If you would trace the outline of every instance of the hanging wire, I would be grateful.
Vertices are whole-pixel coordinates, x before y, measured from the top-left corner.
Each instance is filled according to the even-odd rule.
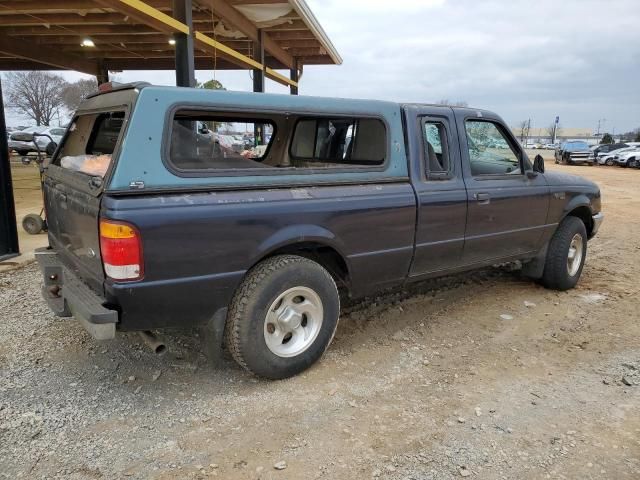
[[[213,36],[215,44],[214,43],[213,72],[213,77],[214,83],[216,82],[217,66],[217,38],[215,22],[214,17],[214,3],[212,3],[210,7],[211,15],[211,20],[213,32]]]

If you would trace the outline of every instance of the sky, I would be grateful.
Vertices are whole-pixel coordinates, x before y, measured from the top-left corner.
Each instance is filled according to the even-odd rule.
[[[600,119],[601,131],[622,132],[640,127],[640,0],[594,1],[590,0],[306,0],[343,58],[341,66],[306,66],[300,84],[300,94],[325,96],[379,99],[406,102],[466,101],[470,106],[496,111],[511,125],[530,118],[532,127],[547,127],[558,114],[562,127],[596,128]],[[118,81],[144,80],[156,84],[174,85],[175,77],[172,71],[153,72],[131,71],[118,74]],[[215,72],[215,77],[229,90],[251,90],[252,84],[248,71],[235,72]],[[268,79],[266,89],[270,93],[288,93],[286,88]],[[214,71],[197,71],[199,82],[214,78]],[[68,72],[63,75],[70,80],[81,78],[81,74]],[[13,114],[9,114],[8,125],[19,119]]]

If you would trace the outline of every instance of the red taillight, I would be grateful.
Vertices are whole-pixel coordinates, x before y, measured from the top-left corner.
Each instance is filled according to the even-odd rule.
[[[117,222],[109,220],[100,220],[100,244],[102,260],[105,272],[107,276],[115,280],[137,280],[143,277],[143,264],[141,240],[140,235],[136,228],[131,225],[121,222]]]

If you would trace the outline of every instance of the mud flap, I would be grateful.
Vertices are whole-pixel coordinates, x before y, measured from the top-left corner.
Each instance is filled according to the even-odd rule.
[[[523,264],[521,274],[529,278],[537,280],[542,278],[546,261],[547,252],[548,246],[548,242],[538,253],[535,258],[528,262]]]
[[[201,327],[200,335],[202,340],[202,348],[209,362],[213,367],[221,364],[223,360],[224,331],[227,315],[227,308],[223,308],[218,310],[210,320],[206,324]]]

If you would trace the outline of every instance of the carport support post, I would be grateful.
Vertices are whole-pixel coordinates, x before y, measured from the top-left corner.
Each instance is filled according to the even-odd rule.
[[[253,68],[253,91],[259,93],[263,93],[265,84],[265,68],[264,64],[265,60],[263,41],[263,32],[260,28],[258,32],[258,37],[259,41],[253,43],[254,59],[262,65],[262,69]],[[254,125],[254,145],[264,145],[264,124],[256,123]]]
[[[189,34],[179,33],[174,33],[175,45],[176,86],[187,87],[196,87],[195,76],[194,47],[193,36],[194,38],[192,15],[192,0],[173,0],[173,17],[177,20],[185,24],[189,27]]]
[[[294,59],[294,63],[293,68],[290,69],[290,79],[295,82],[297,84],[299,80],[298,61]],[[298,95],[298,86],[291,85],[290,88],[290,94],[293,95]]]
[[[263,67],[262,69],[253,68],[253,92],[264,92],[264,84],[265,78],[264,71],[264,63],[265,61],[263,40],[263,31],[260,29],[258,32],[258,37],[259,41],[253,41],[253,49],[254,53],[253,57],[255,61],[259,62]]]
[[[103,60],[99,60],[98,62],[96,78],[98,85],[109,82],[109,72],[105,65]]]
[[[6,128],[2,95],[2,84],[0,78],[0,260],[12,257],[19,254],[19,250],[14,199],[9,155],[6,132]]]

